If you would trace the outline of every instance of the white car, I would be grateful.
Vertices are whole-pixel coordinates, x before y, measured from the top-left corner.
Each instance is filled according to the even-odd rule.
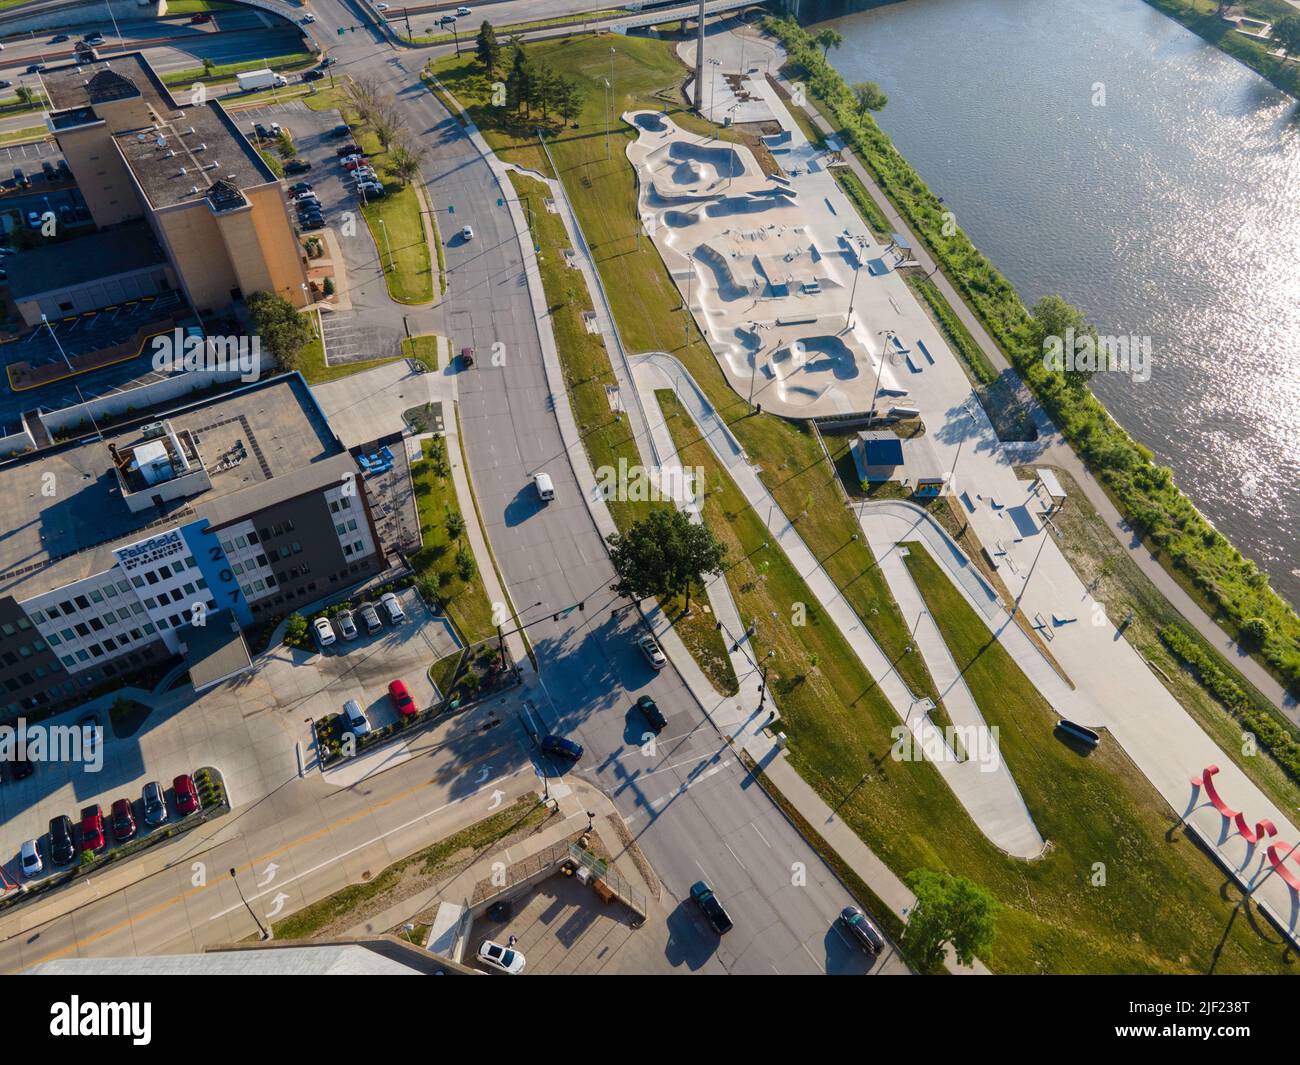
[[[388,619],[391,624],[399,624],[405,621],[406,617],[398,597],[391,591],[381,596],[380,603],[383,607]]]
[[[23,874],[29,879],[36,877],[43,871],[43,864],[37,840],[31,839],[22,844],[20,850],[20,857]]]
[[[301,22],[304,24],[311,24],[316,21],[316,17],[313,13],[308,13],[303,16]]]
[[[661,649],[653,637],[645,636],[638,641],[638,645],[653,668],[660,669],[667,665],[667,660]]]
[[[367,735],[372,731],[372,727],[363,709],[355,700],[349,699],[343,705],[342,715],[345,721],[347,729],[358,738]]]
[[[313,625],[316,638],[321,647],[325,647],[333,644],[336,640],[336,635],[328,619],[322,616],[315,619]]]
[[[472,226],[467,225],[462,228],[462,239],[467,242],[472,240],[474,236]]]
[[[480,962],[501,972],[511,975],[517,975],[523,973],[525,966],[525,958],[519,951],[502,945],[490,940],[484,940],[478,951],[478,958]]]
[[[389,4],[380,2],[376,4],[376,9],[382,12],[389,10]]]
[[[466,6],[461,6],[457,8],[456,15],[460,17],[468,16],[472,13],[470,8]]]

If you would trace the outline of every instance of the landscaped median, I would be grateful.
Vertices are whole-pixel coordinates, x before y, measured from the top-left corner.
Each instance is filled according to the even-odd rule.
[[[1034,344],[1035,322],[1010,284],[959,229],[950,225],[950,214],[871,117],[858,111],[850,88],[828,62],[811,35],[792,20],[769,18],[766,25],[781,41],[789,57],[788,69],[807,83],[810,98],[856,150],[879,185],[934,256],[962,296],[1148,546],[1171,573],[1223,628],[1257,656],[1283,684],[1300,691],[1300,617],[1268,584],[1267,576],[1206,521],[1175,484],[1170,469],[1156,465],[1151,451],[1133,440],[1086,387],[1078,387],[1045,366],[1042,346]]]

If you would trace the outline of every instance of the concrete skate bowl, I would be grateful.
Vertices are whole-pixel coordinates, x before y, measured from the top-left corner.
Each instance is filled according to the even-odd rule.
[[[759,213],[786,205],[772,197],[728,196],[708,204],[704,209],[707,216],[713,218],[739,216]]]
[[[801,338],[776,352],[772,361],[778,377],[783,383],[796,374],[813,375],[829,375],[838,381],[854,380],[860,373],[858,361],[852,348],[840,337],[832,335],[821,335]]]
[[[675,140],[648,156],[647,163],[656,176],[656,184],[662,179],[661,192],[674,189],[683,191],[711,187],[724,177],[740,177],[745,171],[739,154],[731,147],[712,147]]]
[[[642,130],[650,132],[663,132],[669,128],[663,113],[641,112],[634,115],[632,120],[635,126]]]
[[[702,244],[695,251],[695,261],[703,266],[712,273],[714,281],[712,290],[723,302],[731,302],[749,296],[749,290],[735,280],[730,258],[708,244]]]
[[[699,223],[698,213],[673,209],[665,211],[659,215],[659,219],[662,224],[671,228],[685,228]]]

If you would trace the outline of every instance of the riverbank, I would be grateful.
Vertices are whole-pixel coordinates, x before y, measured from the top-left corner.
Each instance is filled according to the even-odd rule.
[[[1234,23],[1227,22],[1218,15],[1219,4],[1214,0],[1144,0],[1150,5],[1181,24],[1203,39],[1250,68],[1281,91],[1300,99],[1300,64],[1285,62],[1270,54],[1268,45],[1236,31]],[[1246,16],[1266,21],[1273,21],[1289,15],[1300,15],[1300,11],[1283,0],[1248,0],[1243,6]]]
[[[1044,366],[1041,348],[1034,343],[1034,321],[1013,287],[951,220],[951,215],[872,118],[857,111],[851,91],[807,32],[791,20],[769,19],[766,27],[784,44],[790,67],[806,81],[810,98],[860,156],[873,178],[918,236],[996,344],[1147,545],[1200,606],[1234,639],[1241,640],[1281,684],[1300,690],[1300,617],[1272,590],[1265,575],[1202,516],[1174,482],[1170,470],[1155,464],[1151,451],[1132,439],[1088,389],[1076,387]]]

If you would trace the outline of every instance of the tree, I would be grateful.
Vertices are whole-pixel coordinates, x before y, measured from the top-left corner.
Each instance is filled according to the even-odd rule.
[[[987,952],[995,935],[994,918],[1001,907],[990,892],[966,878],[922,868],[911,871],[905,879],[916,898],[905,932],[905,941],[925,966],[936,966],[943,961],[945,944],[951,944],[958,960],[967,966],[978,954]]]
[[[830,48],[838,48],[845,42],[842,34],[836,30],[828,27],[820,31],[815,35],[814,40],[817,45],[823,48],[823,58],[827,59]]]
[[[1049,295],[1041,298],[1031,310],[1030,337],[1032,346],[1043,353],[1044,365],[1048,370],[1061,374],[1067,383],[1076,389],[1081,388],[1097,369],[1099,356],[1096,330],[1087,324],[1081,311],[1059,295]]]
[[[854,84],[852,88],[855,97],[856,107],[860,115],[864,116],[869,112],[877,112],[883,109],[888,101],[888,97],[874,81],[862,81]]]
[[[586,89],[577,82],[566,78],[560,78],[557,90],[557,101],[556,106],[562,117],[566,122],[574,122],[581,113],[587,98]]]
[[[464,532],[466,527],[465,520],[460,512],[452,509],[448,506],[446,513],[445,526],[449,538],[457,541]]]
[[[424,146],[414,145],[403,136],[393,148],[387,170],[403,184],[407,184],[419,176],[421,162],[428,151]]]
[[[476,53],[478,60],[484,67],[486,76],[490,79],[493,77],[501,56],[501,46],[496,36],[495,29],[489,21],[484,20],[478,32],[476,39]]]
[[[29,105],[35,102],[36,98],[36,93],[32,88],[26,85],[19,85],[16,90],[17,99],[24,105]]]
[[[611,559],[619,579],[612,588],[619,594],[637,600],[652,596],[684,594],[688,610],[691,585],[721,571],[727,550],[704,525],[692,523],[685,513],[669,507],[661,507],[632,525],[626,534],[613,533],[608,537]]]
[[[1271,36],[1282,48],[1285,59],[1300,51],[1300,15],[1287,15],[1275,22],[1272,27]]]
[[[559,79],[551,68],[543,63],[537,70],[533,81],[534,97],[535,103],[541,108],[543,121],[547,118],[549,111],[558,102]]]
[[[467,583],[473,578],[477,571],[477,565],[472,553],[463,543],[458,549],[455,558],[456,571],[461,580]]]
[[[204,57],[202,61],[202,66],[205,76],[211,76],[215,69],[215,65],[214,60],[210,57]]]
[[[530,61],[522,45],[516,45],[514,52],[511,70],[506,80],[507,105],[517,110],[523,109],[526,114],[534,98],[534,72]]]
[[[309,320],[303,316],[283,297],[269,292],[259,292],[248,296],[246,303],[259,340],[285,370],[295,369],[298,355],[302,347],[312,339],[313,335]]]

